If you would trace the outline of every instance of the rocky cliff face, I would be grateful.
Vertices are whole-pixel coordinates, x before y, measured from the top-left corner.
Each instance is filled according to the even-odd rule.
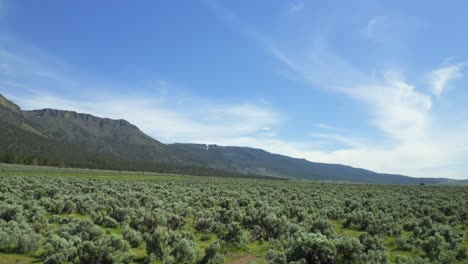
[[[142,132],[139,128],[125,120],[121,119],[116,120],[107,118],[97,117],[89,114],[79,113],[72,111],[49,109],[45,109],[29,111],[23,111],[15,104],[0,95],[0,120],[5,128],[8,122],[10,132],[16,129],[22,133],[33,133],[49,140],[53,140],[58,144],[70,144],[75,146],[79,146],[82,151],[98,155],[104,155],[107,157],[113,157],[117,159],[151,162],[175,162],[178,160],[173,158],[167,149],[167,146],[153,139]],[[23,146],[22,149],[28,149],[28,146]],[[5,138],[5,145],[9,145]]]
[[[43,109],[41,110],[36,110],[30,111],[33,116],[37,119],[51,118],[60,119],[66,119],[84,126],[90,127],[103,128],[109,128],[130,127],[134,129],[138,129],[137,127],[131,124],[127,121],[122,119],[116,120],[111,119],[107,118],[102,118],[98,117],[88,114],[79,113],[72,111],[61,110],[49,109]]]
[[[88,141],[96,141],[97,138],[109,141],[118,142],[128,144],[145,144],[162,146],[163,144],[151,138],[142,132],[139,128],[125,120],[120,119],[118,120],[98,117],[88,114],[79,113],[72,111],[49,109],[43,109],[41,110],[25,111],[24,115],[30,122],[50,132],[60,140],[68,142],[81,142],[84,137]]]

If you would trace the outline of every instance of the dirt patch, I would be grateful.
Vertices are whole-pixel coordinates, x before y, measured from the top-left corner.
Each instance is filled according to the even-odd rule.
[[[225,255],[226,259],[225,260],[227,264],[243,264],[254,263],[258,263],[259,259],[259,258],[253,255],[246,253],[229,253]]]

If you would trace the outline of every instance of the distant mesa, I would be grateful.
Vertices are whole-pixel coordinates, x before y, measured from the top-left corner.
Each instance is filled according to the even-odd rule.
[[[263,150],[245,147],[229,147],[212,144],[164,144],[147,135],[134,125],[123,119],[115,120],[72,111],[49,109],[24,111],[0,94],[0,161],[31,164],[33,162],[44,165],[112,169],[152,171],[182,174],[246,177],[290,178],[326,181],[397,184],[428,184],[457,183],[457,181],[441,178],[415,178],[399,175],[383,174],[343,165],[318,163],[270,153]]]

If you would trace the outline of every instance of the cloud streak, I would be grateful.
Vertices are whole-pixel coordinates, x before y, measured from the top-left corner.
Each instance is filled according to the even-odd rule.
[[[12,95],[11,98],[21,106],[27,109],[49,108],[64,109],[117,119],[125,119],[135,124],[145,132],[159,140],[167,143],[178,142],[210,143],[219,143],[214,140],[234,141],[238,138],[252,136],[263,131],[265,127],[278,125],[281,119],[279,114],[264,107],[252,104],[216,104],[210,101],[195,99],[190,102],[185,102],[182,108],[172,107],[176,102],[155,96],[139,97],[120,97],[109,95],[96,98],[88,98],[80,100],[68,99],[53,95],[34,95],[19,97]]]
[[[282,122],[284,116],[276,111],[266,102],[255,100],[236,102],[229,102],[178,94],[177,89],[168,81],[157,80],[144,87],[146,91],[153,91],[153,93],[138,94],[134,91],[141,90],[138,84],[133,84],[126,88],[124,84],[118,84],[119,95],[111,91],[100,87],[116,87],[114,83],[103,80],[96,81],[87,79],[80,71],[74,71],[43,54],[30,57],[26,57],[19,55],[25,53],[0,46],[0,75],[1,93],[18,103],[22,108],[27,110],[49,108],[70,110],[105,117],[117,119],[125,119],[136,125],[148,134],[166,143],[179,142],[210,143],[233,142],[243,142],[243,138],[256,137],[267,132],[272,136],[272,130]]]
[[[348,164],[353,166],[366,168],[381,172],[397,173],[425,177],[444,177],[465,178],[465,172],[459,169],[468,156],[466,145],[461,146],[459,142],[468,142],[468,136],[458,131],[467,131],[466,123],[445,125],[434,119],[434,106],[437,102],[420,88],[404,79],[404,72],[383,70],[376,76],[375,71],[369,72],[340,57],[327,42],[327,35],[318,35],[308,50],[289,49],[283,42],[259,41],[259,46],[276,58],[298,81],[308,84],[312,89],[318,88],[348,96],[352,100],[362,103],[365,110],[362,114],[362,119],[374,127],[374,133],[380,137],[378,143],[365,139],[356,140],[343,131],[332,129],[327,133],[311,133],[314,139],[333,141],[346,145],[342,149],[326,150],[319,148],[312,149],[291,142],[281,153],[297,157],[303,157],[313,161]],[[445,90],[449,82],[461,77],[462,63],[433,70],[428,74],[433,93],[438,96]],[[401,25],[393,23],[388,17],[376,17],[369,20],[364,32],[369,38],[386,40],[381,31],[390,32],[394,42],[396,31]],[[257,32],[256,28],[249,26],[248,32]],[[264,34],[256,34],[255,42]],[[270,146],[264,146],[271,150]]]
[[[332,56],[328,56],[329,60],[312,60],[296,62],[289,58],[282,58],[284,65],[295,72],[314,87],[319,87],[344,94],[355,100],[363,102],[367,110],[364,114],[380,134],[381,138],[379,144],[372,142],[361,142],[357,144],[346,136],[335,132],[320,136],[346,144],[347,148],[330,151],[305,151],[303,156],[311,160],[324,162],[349,164],[353,166],[368,168],[376,171],[397,173],[425,177],[443,176],[450,177],[466,177],[463,171],[455,171],[449,168],[451,164],[459,162],[463,157],[467,157],[466,149],[459,148],[455,140],[447,140],[453,138],[464,141],[468,140],[467,136],[460,136],[455,132],[466,128],[460,127],[444,131],[442,136],[431,133],[443,125],[434,123],[432,111],[433,100],[414,86],[403,79],[400,74],[389,72],[384,73],[382,79],[372,78],[365,79],[359,70],[355,69],[349,64]],[[349,80],[349,85],[340,82],[335,80]],[[334,75],[334,80],[328,81],[327,76]]]
[[[290,3],[289,1],[288,13],[289,15],[293,15],[303,10],[305,5],[303,1],[291,1]]]
[[[328,60],[312,60],[296,62],[289,58],[279,59],[290,69],[297,73],[314,87],[329,89],[333,92],[339,92],[365,104],[367,110],[364,116],[368,116],[370,123],[380,132],[381,138],[379,145],[372,142],[360,142],[356,144],[345,135],[333,133],[320,136],[347,144],[347,148],[331,151],[305,151],[303,155],[310,160],[332,163],[342,163],[379,171],[397,173],[425,177],[429,176],[466,177],[463,171],[455,171],[449,168],[451,164],[461,162],[462,157],[467,157],[466,149],[458,148],[457,142],[468,140],[468,136],[461,136],[456,131],[463,131],[466,127],[459,127],[448,130],[444,130],[443,135],[437,135],[432,132],[443,126],[442,124],[434,123],[432,109],[434,103],[431,98],[403,79],[400,74],[389,72],[384,73],[382,79],[371,78],[366,80],[360,70],[353,69],[351,65],[330,55]],[[336,80],[349,80],[349,86],[337,81],[327,81],[332,74]],[[457,76],[453,69],[451,77]],[[329,67],[320,67],[327,64]],[[446,80],[451,78],[441,77]],[[449,140],[455,138],[459,140]]]
[[[445,91],[448,86],[448,84],[452,81],[462,78],[463,74],[462,73],[463,68],[466,66],[466,63],[460,63],[451,65],[439,68],[432,71],[427,75],[427,80],[431,88],[434,95],[439,96]]]

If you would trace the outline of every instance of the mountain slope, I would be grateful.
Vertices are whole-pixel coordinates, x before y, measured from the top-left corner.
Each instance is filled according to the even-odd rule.
[[[62,166],[106,169],[154,171],[167,173],[201,175],[232,176],[239,176],[232,173],[187,163],[178,159],[168,150],[166,145],[159,142],[146,135],[135,126],[124,120],[116,120],[101,118],[86,114],[80,114],[75,112],[47,109],[31,111],[23,111],[13,103],[0,95],[0,162]]]
[[[34,164],[55,165],[111,169],[144,170],[187,174],[231,176],[236,175],[254,175],[318,180],[369,183],[389,183],[406,184],[454,182],[447,179],[413,178],[399,175],[381,174],[370,171],[337,164],[325,164],[269,153],[263,150],[243,147],[222,147],[214,145],[186,144],[164,144],[148,136],[137,127],[124,120],[116,120],[70,111],[47,109],[28,111],[22,111],[17,105],[0,95],[0,161]]]
[[[87,151],[110,156],[127,160],[143,161],[150,162],[177,163],[175,158],[168,152],[167,146],[153,139],[145,134],[135,126],[124,120],[114,120],[106,118],[101,118],[86,114],[82,114],[70,111],[66,111],[47,109],[42,110],[28,111],[23,112],[24,117],[35,127],[43,131],[47,131],[49,136],[63,143],[70,144],[78,144]]]
[[[298,159],[276,154],[269,153],[263,150],[243,147],[224,147],[215,145],[187,144],[171,144],[170,146],[174,151],[191,153],[192,162],[200,163],[205,166],[237,172],[246,173],[268,175],[272,176],[331,181],[359,182],[366,183],[385,183],[389,184],[394,183],[407,184],[430,183],[440,183],[446,180],[442,178],[415,178],[399,175],[385,174],[381,174],[366,170],[338,164],[329,164],[310,162],[304,159]]]
[[[30,111],[23,111],[16,105],[0,95],[0,122],[2,122],[2,127],[8,127],[8,131],[12,131],[14,127],[22,132],[29,132],[41,137],[40,139],[36,139],[35,142],[47,141],[51,145],[61,145],[79,146],[81,152],[94,153],[97,155],[102,155],[127,160],[168,163],[177,163],[177,159],[173,157],[167,149],[167,146],[153,139],[145,134],[135,126],[124,120],[115,120],[97,117],[87,114],[82,114],[70,111],[55,110],[49,109]],[[16,146],[26,145],[19,141],[13,145],[11,141],[9,145]],[[29,143],[28,146],[33,146],[35,143]]]

